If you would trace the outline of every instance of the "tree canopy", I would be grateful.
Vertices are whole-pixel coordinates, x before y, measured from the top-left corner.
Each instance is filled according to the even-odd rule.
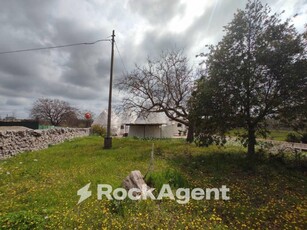
[[[209,46],[209,54],[203,54],[205,67],[202,78],[197,82],[197,86],[190,103],[194,119],[198,124],[197,135],[208,137],[214,134],[223,135],[228,130],[240,127],[246,130],[248,153],[252,156],[255,152],[256,136],[257,132],[264,135],[267,131],[265,123],[266,118],[278,118],[290,116],[296,116],[296,111],[300,111],[306,107],[307,68],[305,47],[306,39],[303,34],[299,34],[291,23],[290,19],[280,20],[280,14],[272,14],[270,7],[257,0],[247,2],[245,10],[238,10],[233,19],[225,28],[225,34],[221,41],[215,46]]]

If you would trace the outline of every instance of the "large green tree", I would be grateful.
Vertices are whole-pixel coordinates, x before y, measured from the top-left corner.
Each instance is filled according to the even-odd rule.
[[[300,90],[300,94],[297,94],[296,103],[291,106],[286,107],[280,112],[279,117],[281,121],[302,135],[307,132],[307,104],[306,106],[307,98],[307,89],[306,85],[307,69],[306,65],[307,66],[306,62],[307,58],[307,23],[305,26],[305,30],[303,33],[302,38],[304,50],[304,58],[302,58],[296,63],[297,67],[296,71],[299,71],[305,78],[304,84],[302,84],[302,90]]]
[[[280,20],[280,14],[272,14],[270,8],[257,0],[251,1],[247,3],[245,10],[238,10],[233,19],[225,28],[225,34],[221,41],[215,46],[209,46],[209,54],[202,54],[205,58],[205,68],[202,78],[198,81],[196,90],[191,100],[192,115],[197,124],[197,135],[210,135],[214,133],[222,135],[228,130],[238,127],[245,128],[248,152],[251,157],[255,153],[256,133],[266,133],[265,119],[295,114],[295,108],[306,108],[306,56],[304,49],[304,36],[296,31],[290,20]]]

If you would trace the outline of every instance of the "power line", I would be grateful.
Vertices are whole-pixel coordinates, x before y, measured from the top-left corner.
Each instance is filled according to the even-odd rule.
[[[116,40],[115,42],[115,46],[119,56],[122,64],[126,72],[127,74],[128,72],[124,63],[121,55],[117,46]]]
[[[23,49],[10,51],[6,51],[0,52],[0,55],[5,54],[16,53],[32,51],[44,50],[51,49],[63,48],[68,47],[84,45],[91,45],[95,44],[99,42],[108,41],[112,41],[109,39],[100,39],[93,42],[89,42],[77,43],[62,45],[52,46],[36,48]]]

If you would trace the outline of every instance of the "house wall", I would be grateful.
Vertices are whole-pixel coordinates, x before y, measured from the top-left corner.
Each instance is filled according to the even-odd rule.
[[[130,126],[128,136],[134,136],[142,138],[148,138],[146,137],[155,138],[161,138],[161,130],[159,126],[140,126],[136,125],[134,126]]]
[[[127,126],[125,129],[121,130],[121,134],[123,134],[124,130],[129,130],[128,132],[128,136],[134,136],[142,138],[146,137],[161,138],[172,138],[176,136],[179,136],[179,129],[181,132],[181,136],[184,136],[183,132],[186,132],[187,130],[186,126],[182,124],[179,128],[177,121],[176,123],[167,125],[158,126],[149,126],[137,125]],[[144,134],[144,126],[145,128],[145,137]]]
[[[165,125],[167,126],[163,126],[161,127],[162,131],[162,137],[165,138],[172,138],[174,136],[175,132],[174,127],[176,125]],[[178,134],[178,131],[177,132]]]
[[[186,131],[186,127],[183,125],[180,126],[182,127],[177,127],[178,123],[174,123],[176,124],[165,125],[167,126],[162,126],[162,137],[165,138],[171,138],[175,136],[179,136],[179,129],[182,133],[180,134],[183,135],[183,132]]]
[[[124,124],[120,126],[120,128],[119,135],[122,136],[127,133],[129,133],[129,126]]]

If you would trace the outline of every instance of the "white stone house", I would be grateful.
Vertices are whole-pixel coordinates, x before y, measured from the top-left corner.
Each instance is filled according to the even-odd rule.
[[[147,116],[140,116],[136,118],[134,122],[127,123],[121,127],[129,136],[134,136],[142,138],[172,138],[178,136],[184,136],[186,133],[186,128],[184,125],[169,119],[162,113],[151,113]]]

